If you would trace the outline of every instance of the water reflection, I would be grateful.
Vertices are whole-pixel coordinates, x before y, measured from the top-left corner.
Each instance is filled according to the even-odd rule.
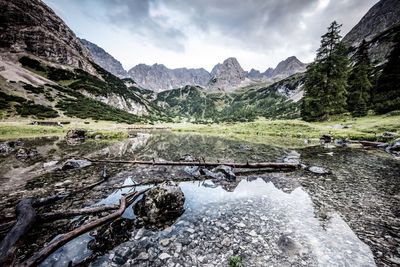
[[[308,194],[300,187],[290,193],[286,193],[276,188],[273,183],[259,179],[251,181],[242,180],[233,192],[229,192],[220,187],[212,188],[204,186],[204,182],[180,182],[180,186],[185,195],[185,212],[177,222],[169,229],[159,232],[148,232],[149,238],[153,240],[153,246],[159,246],[157,239],[171,239],[170,244],[161,250],[170,255],[176,254],[176,245],[182,238],[189,240],[174,260],[183,259],[188,255],[210,255],[207,262],[215,265],[224,264],[232,248],[236,247],[236,253],[246,255],[246,263],[250,266],[264,266],[268,263],[275,266],[297,265],[298,261],[307,266],[375,266],[373,256],[368,246],[361,242],[338,214],[333,214],[329,220],[321,222],[314,214],[314,206]],[[42,266],[66,266],[69,260],[83,259],[85,255],[80,252],[87,250],[86,243],[91,237],[85,236],[71,242],[48,258]],[[129,190],[125,188],[117,191],[99,203],[105,204],[117,203],[121,195]],[[228,238],[232,244],[216,253],[212,246],[223,243]],[[128,218],[134,218],[132,207],[123,215]],[[151,266],[163,266],[164,262],[159,264],[155,261]],[[124,184],[131,184],[133,180],[127,179]],[[190,242],[196,242],[197,246],[191,246]],[[197,241],[208,240],[203,244]],[[111,261],[112,256],[104,257]],[[254,256],[251,251],[257,252]],[[144,188],[140,186],[137,190]]]

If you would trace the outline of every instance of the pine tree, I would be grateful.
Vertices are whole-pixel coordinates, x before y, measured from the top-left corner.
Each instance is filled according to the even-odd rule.
[[[364,39],[354,56],[355,62],[351,73],[349,77],[348,84],[349,84],[348,91],[349,93],[347,101],[348,105],[348,109],[352,114],[353,116],[358,117],[367,115],[368,105],[370,101],[371,89],[372,85],[369,79],[370,68],[371,70],[368,54],[367,44]]]
[[[303,119],[308,121],[326,119],[330,115],[342,113],[346,111],[347,99],[347,92],[348,60],[345,54],[346,49],[341,42],[340,29],[341,26],[335,20],[328,28],[328,32],[321,37],[321,45],[317,52],[316,60],[307,68],[305,86],[305,93],[302,106],[302,115]]]
[[[375,90],[374,101],[375,109],[377,113],[381,114],[389,112],[395,110],[400,110],[400,33],[397,33],[394,39],[395,44],[391,52],[387,62],[383,69],[382,73],[378,79],[377,85]]]

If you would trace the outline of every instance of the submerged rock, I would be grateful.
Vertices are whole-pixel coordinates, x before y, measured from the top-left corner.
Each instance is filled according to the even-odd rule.
[[[34,148],[31,149],[27,148],[21,148],[17,151],[16,156],[16,158],[19,160],[25,160],[37,158],[39,156],[39,152]]]
[[[299,249],[299,245],[297,243],[293,238],[286,234],[282,234],[284,235],[281,235],[278,241],[278,245],[281,250],[286,253],[290,255],[293,255],[297,253]]]
[[[134,208],[135,214],[141,218],[147,226],[156,228],[163,227],[166,225],[171,225],[184,211],[184,205],[185,199],[184,195],[182,191],[179,186],[173,185],[169,185],[163,184],[155,187],[146,192],[141,200],[137,202]]]
[[[312,166],[308,168],[309,171],[316,174],[329,174],[330,172],[330,171],[322,167],[314,166]]]
[[[62,169],[63,170],[78,169],[86,167],[91,165],[92,163],[90,161],[86,160],[78,160],[73,159],[66,161],[63,166]]]

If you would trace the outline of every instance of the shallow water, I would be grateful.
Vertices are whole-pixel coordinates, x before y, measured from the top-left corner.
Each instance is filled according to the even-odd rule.
[[[174,167],[118,165],[107,164],[107,171],[111,178],[105,183],[93,190],[62,203],[56,203],[48,209],[80,208],[101,203],[117,203],[121,193],[129,189],[115,190],[113,186],[135,182],[149,183],[167,180],[178,181],[186,197],[186,211],[171,228],[158,232],[144,230],[144,239],[133,239],[139,230],[133,227],[125,238],[113,249],[109,248],[104,256],[99,256],[92,266],[126,263],[139,266],[172,266],[189,262],[195,265],[226,266],[230,255],[241,255],[248,266],[375,266],[396,266],[400,259],[400,185],[400,161],[381,151],[348,148],[312,146],[303,148],[280,147],[276,144],[256,144],[249,141],[228,140],[223,138],[197,134],[145,133],[131,139],[119,141],[91,140],[73,146],[58,138],[47,138],[23,140],[26,147],[36,147],[40,154],[39,158],[22,161],[16,159],[14,153],[1,157],[0,176],[1,180],[0,197],[3,215],[12,213],[15,205],[22,196],[47,196],[54,193],[74,190],[98,180],[104,165],[93,165],[80,170],[64,171],[58,170],[66,159],[87,157],[100,159],[143,160],[184,160],[189,156],[195,160],[241,162],[282,162],[289,155],[300,154],[300,162],[310,166],[319,166],[329,169],[332,173],[328,175],[316,175],[304,170],[288,173],[255,174],[240,177],[242,182],[230,186],[231,193],[221,187],[211,188],[202,185],[210,185],[211,181],[181,182],[193,179],[180,168]],[[20,253],[23,258],[58,235],[86,221],[92,217],[74,218],[72,225],[65,220],[55,224],[37,225],[24,240],[24,248]],[[44,262],[41,266],[68,266],[69,261],[79,262],[92,253],[86,244],[94,238],[87,234],[73,241]],[[128,219],[134,216],[130,207],[123,216]],[[137,260],[139,254],[148,256],[147,260]],[[158,257],[164,252],[170,256],[162,260]],[[168,245],[164,246],[158,242],[168,238]]]
[[[315,215],[314,207],[310,197],[304,190],[298,188],[290,193],[285,193],[277,188],[270,182],[266,182],[260,178],[252,181],[241,180],[233,192],[226,191],[219,186],[215,188],[205,187],[203,182],[183,182],[178,183],[185,196],[185,213],[167,231],[155,232],[148,232],[148,238],[154,240],[155,249],[162,247],[162,251],[174,258],[169,260],[176,263],[183,262],[195,255],[196,261],[192,264],[211,264],[215,266],[224,265],[232,254],[245,255],[246,263],[250,266],[264,266],[268,264],[276,266],[292,265],[305,266],[375,266],[372,253],[368,246],[360,240],[338,214],[333,214],[329,220],[321,221]],[[69,259],[82,260],[88,255],[86,249],[89,236],[85,235],[68,244],[55,253],[44,262],[41,266],[67,266]],[[127,190],[118,190],[100,203],[104,204],[117,203],[122,193],[126,194]],[[214,247],[225,242],[229,242],[224,253],[216,254]],[[176,245],[184,238],[189,244],[177,245],[182,246],[182,252],[176,257],[171,255],[176,254]],[[157,241],[161,239],[167,239],[171,240],[167,246],[160,246]],[[133,218],[132,207],[123,215],[128,218]],[[154,261],[152,266],[164,266],[165,262]],[[281,240],[287,240],[287,244],[282,244]],[[193,247],[189,245],[194,242],[198,244]]]

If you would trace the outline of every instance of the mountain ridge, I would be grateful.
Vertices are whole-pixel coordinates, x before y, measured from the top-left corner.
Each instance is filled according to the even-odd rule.
[[[85,39],[79,38],[81,42],[89,51],[93,60],[104,69],[120,78],[124,78],[128,76],[127,71],[125,70],[120,62],[102,48],[95,44]]]

